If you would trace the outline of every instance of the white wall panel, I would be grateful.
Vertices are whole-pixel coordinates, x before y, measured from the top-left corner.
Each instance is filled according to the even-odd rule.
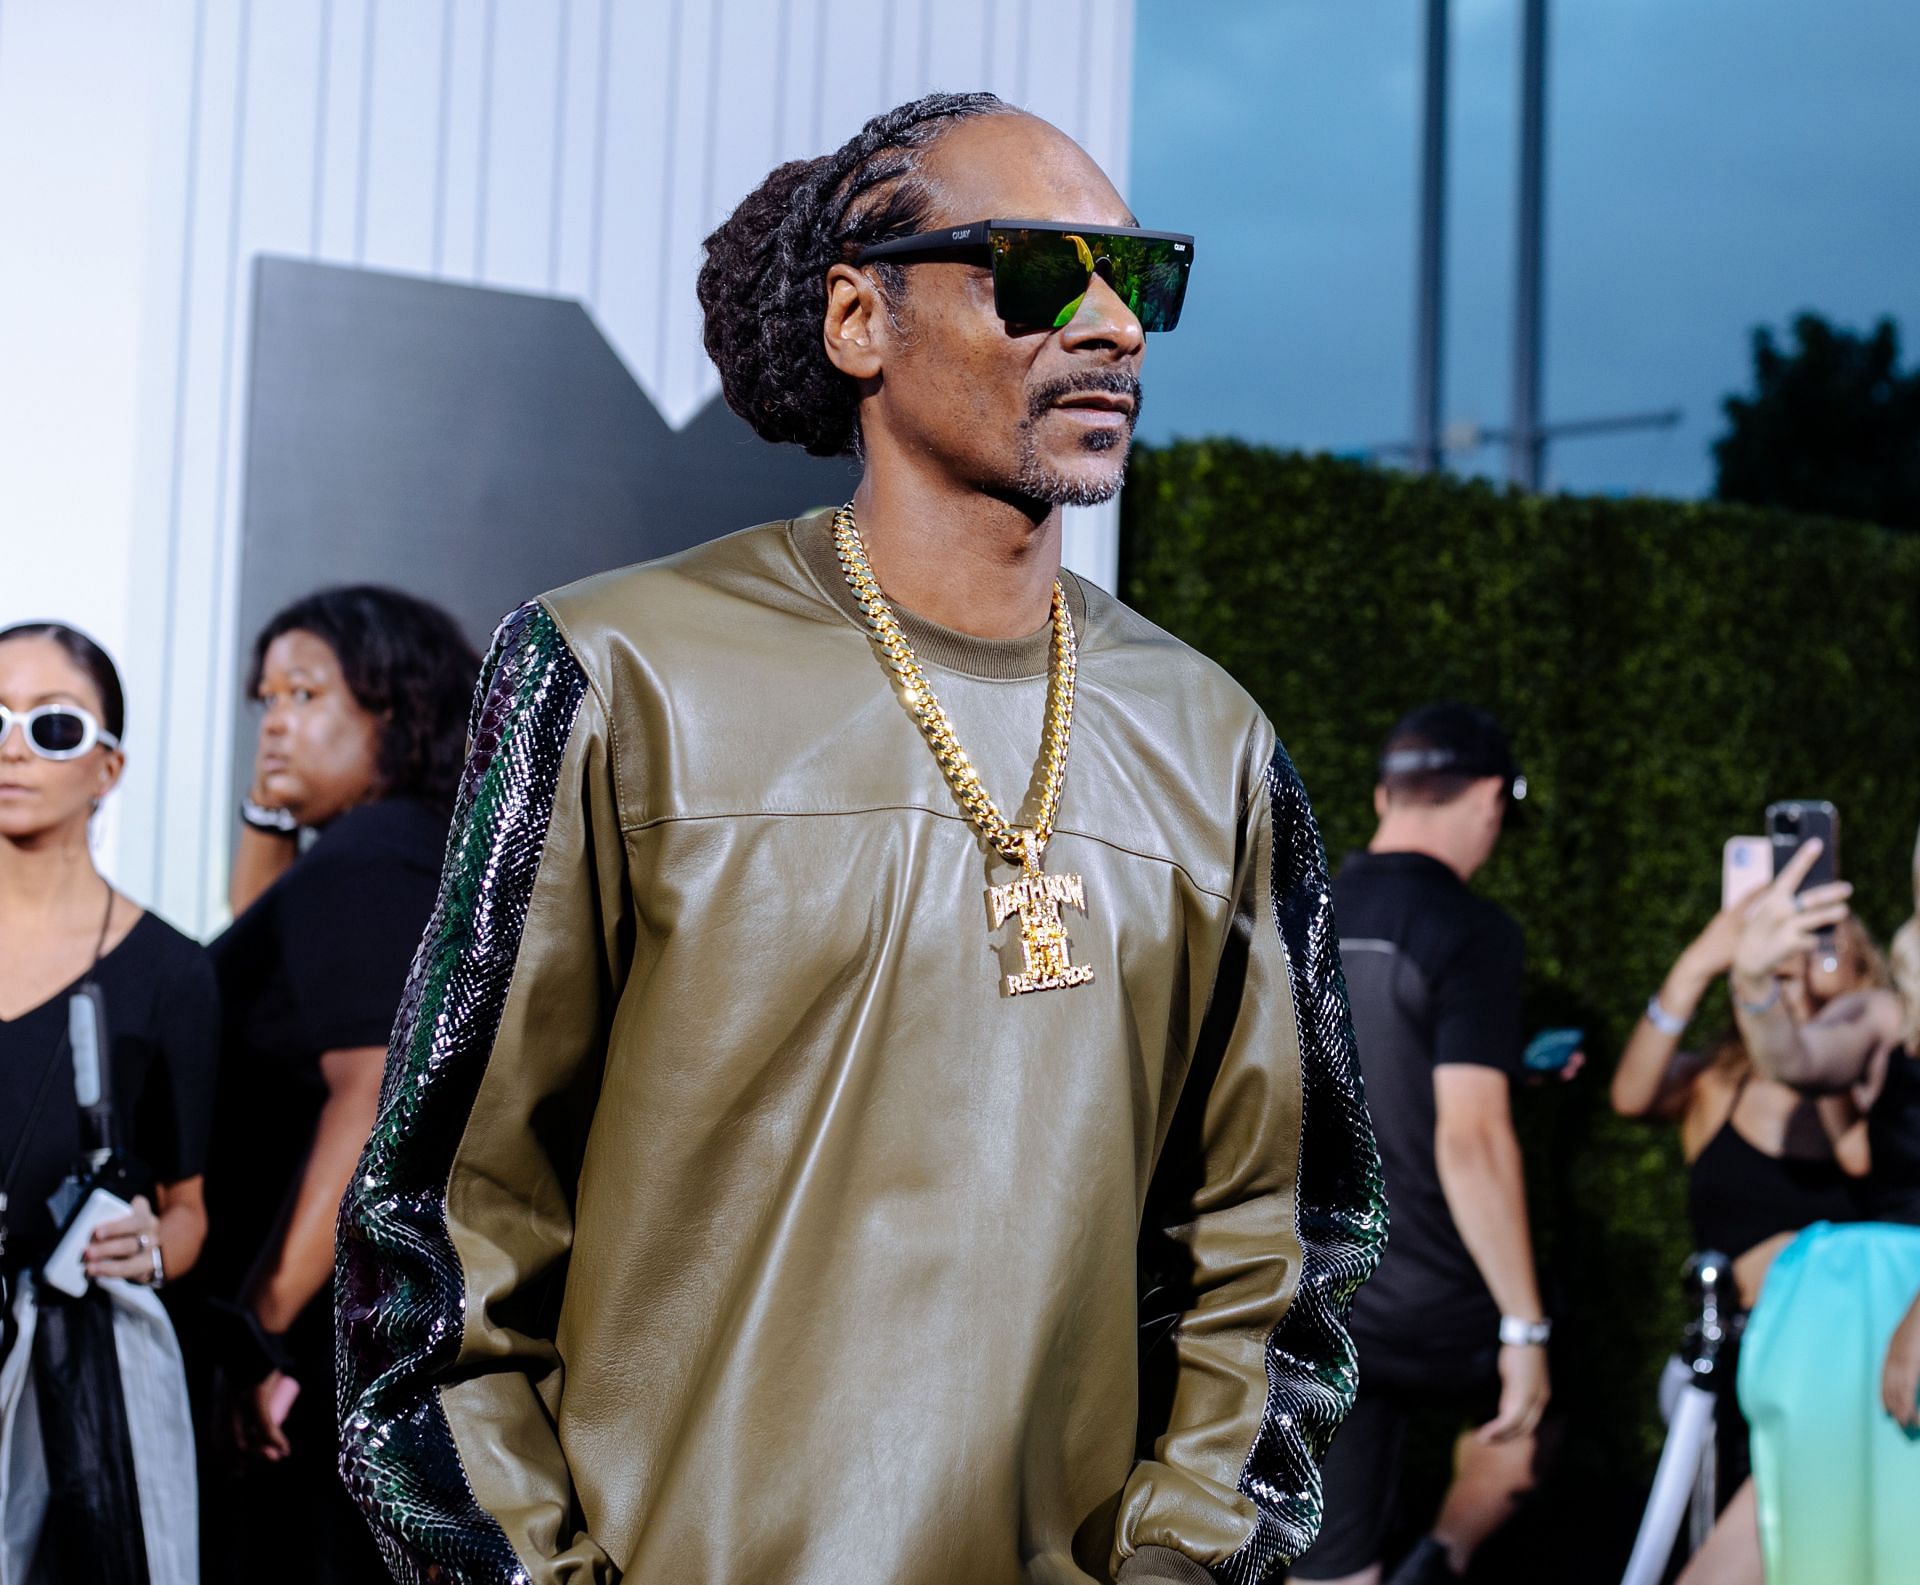
[[[257,100],[261,127],[296,115],[300,85],[314,80],[312,95],[316,120],[314,173],[309,190],[318,227],[311,245],[313,255],[341,262],[353,262],[361,208],[368,52],[379,48],[378,24],[370,14],[373,0],[320,0],[320,33],[307,54],[304,73],[291,65],[289,76],[274,79],[274,94]],[[238,0],[263,33],[277,30],[291,18],[275,0]],[[308,8],[298,5],[290,9],[294,16]]]
[[[226,796],[242,637],[234,629],[253,259],[266,252],[581,298],[669,423],[686,423],[718,390],[702,350],[694,286],[702,239],[773,163],[835,146],[875,110],[934,88],[987,87],[1060,123],[1112,172],[1126,170],[1132,0],[87,0],[0,0],[0,513],[12,571],[0,594],[0,620],[43,611],[83,622],[121,655],[130,681],[135,755],[109,844],[121,883],[192,929],[218,921],[231,823]],[[1113,582],[1113,512],[1068,513],[1067,559],[1100,581]]]
[[[560,115],[553,173],[554,188],[546,290],[553,295],[591,298],[594,288],[590,264],[596,243],[600,138],[606,81],[601,69],[605,23],[612,0],[564,0],[565,65],[560,87]]]
[[[192,252],[201,211],[198,178],[206,18],[204,0],[187,8],[142,10],[152,34],[144,70],[145,93],[118,101],[118,113],[102,115],[103,126],[130,145],[147,132],[148,234],[138,273],[145,284],[139,342],[118,349],[134,366],[141,401],[129,437],[139,491],[129,513],[131,542],[126,560],[116,565],[97,541],[87,544],[87,558],[126,605],[126,644],[116,647],[129,697],[130,739],[127,777],[106,810],[124,835],[109,872],[141,898],[153,898],[154,857],[168,838],[161,743],[178,660],[171,633],[182,584],[178,543],[187,529],[180,512],[186,453],[188,406],[185,396],[195,329],[197,273]],[[92,300],[59,277],[43,276],[25,284],[51,319],[73,321],[92,311]],[[0,172],[10,168],[3,152],[11,146],[8,97],[0,86]],[[33,488],[32,471],[0,477],[0,500]],[[119,436],[88,436],[88,446],[102,458],[114,451]],[[70,453],[39,461],[42,470],[74,459]],[[0,315],[21,298],[0,291]],[[90,171],[102,158],[98,150],[85,164]],[[58,224],[42,212],[39,224]],[[164,126],[178,135],[156,135]]]
[[[354,261],[375,269],[414,272],[432,269],[437,186],[439,182],[439,143],[445,14],[438,0],[375,0],[373,19],[375,45],[365,106],[366,134],[360,154],[366,170],[358,193],[361,217]]]
[[[605,118],[605,181],[601,199],[600,250],[596,265],[598,291],[589,299],[601,328],[621,350],[636,378],[658,399],[665,350],[657,342],[660,300],[656,285],[665,247],[666,164],[671,158],[668,52],[677,47],[677,0],[663,0],[644,6],[614,2],[608,42],[608,94]]]
[[[443,24],[440,140],[436,152],[436,246],[429,260],[429,273],[452,279],[473,279],[480,219],[483,210],[482,185],[489,105],[485,86],[492,73],[493,0],[443,0]]]
[[[489,107],[486,163],[481,189],[485,199],[480,258],[475,271],[480,282],[505,289],[544,292],[547,286],[552,229],[553,181],[562,34],[567,8],[562,0],[493,0],[495,11],[491,72],[486,85]]]

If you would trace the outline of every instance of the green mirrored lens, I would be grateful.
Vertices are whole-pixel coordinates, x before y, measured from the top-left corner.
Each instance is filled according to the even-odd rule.
[[[1171,241],[1118,235],[1101,238],[1111,270],[1102,269],[1117,293],[1150,332],[1171,329],[1177,322],[1185,288],[1190,258]]]
[[[1171,330],[1178,320],[1191,258],[1178,244],[1165,240],[1095,232],[994,231],[991,240],[997,310],[1011,325],[1064,327],[1078,311],[1096,270],[1149,331]]]
[[[991,239],[996,305],[1001,317],[1013,325],[1057,327],[1070,319],[1089,283],[1091,254],[1086,243],[1068,233],[1024,231],[995,232]]]

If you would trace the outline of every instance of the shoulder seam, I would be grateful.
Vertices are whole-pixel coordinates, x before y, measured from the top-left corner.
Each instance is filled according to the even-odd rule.
[[[627,828],[623,813],[628,806],[623,774],[623,760],[617,727],[609,698],[599,679],[581,656],[580,648],[564,619],[547,596],[542,595],[538,602],[560,634],[575,665],[579,670],[587,688],[601,714],[607,736],[615,796],[615,812],[623,834]]]

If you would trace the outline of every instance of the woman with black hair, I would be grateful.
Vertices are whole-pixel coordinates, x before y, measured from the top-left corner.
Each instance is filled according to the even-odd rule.
[[[390,1029],[435,897],[478,658],[449,615],[399,591],[363,586],[324,590],[274,616],[255,641],[249,688],[261,710],[256,757],[230,893],[236,920],[211,948],[225,1000],[226,1031],[217,1148],[208,1186],[217,1222],[207,1281],[218,1312],[215,1436],[238,1454],[229,1501],[209,1507],[213,1578],[258,1579],[263,1555],[274,1555],[276,1579],[357,1581],[382,1577],[379,1561],[335,1474],[331,1280],[337,1206],[374,1121]],[[290,1556],[284,1537],[303,1538]]]
[[[93,862],[89,821],[124,772],[125,697],[113,660],[86,635],[56,622],[0,629],[0,1264],[19,1337],[0,1382],[13,1458],[0,1471],[0,1497],[8,1518],[0,1559],[32,1580],[173,1581],[193,1574],[191,1456],[170,1461],[161,1449],[190,1446],[177,1348],[158,1304],[118,1284],[151,1291],[193,1267],[208,1229],[201,1188],[220,1026],[213,973],[202,948],[114,889]],[[65,1290],[45,1268],[71,1212],[99,1179],[130,1209],[94,1228]],[[110,1111],[82,1109],[75,1064],[72,1003],[84,1000],[103,1023]],[[8,1481],[34,1462],[17,1441],[23,1427],[37,1436],[47,1483],[43,1522],[20,1527],[22,1496]],[[125,1402],[120,1371],[148,1370],[133,1410]],[[132,1325],[147,1352],[133,1353]]]

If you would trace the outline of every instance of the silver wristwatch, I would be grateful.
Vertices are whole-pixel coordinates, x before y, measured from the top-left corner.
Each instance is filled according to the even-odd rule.
[[[1549,1341],[1552,1330],[1551,1320],[1531,1320],[1514,1316],[1501,1316],[1499,1324],[1499,1342],[1505,1346],[1543,1346]]]

